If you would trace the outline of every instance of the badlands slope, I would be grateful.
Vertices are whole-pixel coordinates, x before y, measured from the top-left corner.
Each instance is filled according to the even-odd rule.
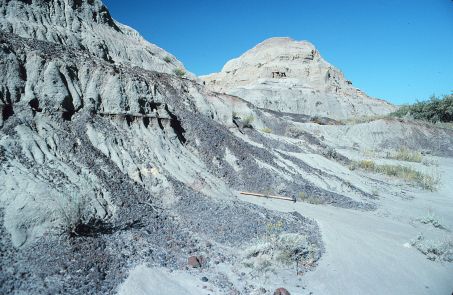
[[[38,1],[0,0],[0,270],[0,294],[273,294],[276,288],[285,287],[293,294],[337,294],[342,288],[346,294],[444,294],[453,290],[450,238],[453,226],[451,193],[453,132],[425,124],[388,119],[359,124],[341,125],[331,119],[265,109],[239,97],[211,91],[191,75],[181,79],[173,71],[184,66],[169,54],[112,19],[106,7],[98,0],[79,1],[67,0]],[[440,179],[437,192],[426,191],[418,184],[349,167],[357,160],[370,158],[377,163],[389,163],[409,166],[425,173],[438,172]],[[411,163],[387,158],[402,146],[424,152],[423,163]],[[299,198],[297,203],[238,195],[241,190]],[[439,221],[441,228],[432,222],[423,223],[428,215]]]

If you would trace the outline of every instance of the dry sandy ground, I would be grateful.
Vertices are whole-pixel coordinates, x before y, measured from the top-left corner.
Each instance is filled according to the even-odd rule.
[[[410,246],[410,241],[420,233],[434,240],[452,238],[451,232],[423,224],[417,220],[433,212],[447,229],[453,229],[453,159],[441,159],[439,167],[442,179],[438,192],[430,192],[414,190],[407,193],[405,198],[400,198],[390,195],[379,196],[379,209],[371,213],[320,205],[312,205],[299,202],[295,204],[283,201],[263,200],[257,198],[241,197],[245,200],[276,210],[287,211],[296,211],[317,221],[321,229],[326,252],[315,270],[304,275],[303,279],[306,289],[316,294],[451,294],[453,290],[453,265],[450,263],[431,261],[416,249]],[[283,278],[287,283],[291,283],[292,278]]]
[[[240,199],[271,209],[285,212],[296,211],[317,221],[320,227],[326,250],[316,269],[301,276],[295,276],[293,270],[285,270],[266,280],[257,279],[256,283],[265,285],[268,292],[278,287],[285,286],[293,294],[359,294],[451,294],[453,290],[453,264],[444,262],[430,260],[409,243],[420,233],[430,239],[436,240],[451,239],[453,226],[453,159],[437,158],[438,168],[442,178],[438,191],[434,192],[423,191],[409,185],[381,187],[377,201],[379,208],[375,211],[359,211],[323,205],[313,205],[300,202],[296,203],[245,196],[239,196]],[[211,291],[202,288],[205,284],[200,282],[200,277],[182,272],[170,272],[160,269],[152,269],[141,266],[133,270],[129,278],[121,287],[120,295],[160,294],[220,294],[213,286],[208,286]],[[434,214],[447,230],[436,228],[429,224],[423,224],[418,220],[429,214]]]
[[[201,281],[188,273],[177,271],[170,272],[167,270],[160,268],[148,268],[142,265],[136,267],[131,271],[128,279],[121,285],[118,295],[148,295],[153,294],[180,295],[184,294],[191,295],[201,295],[214,294],[218,292],[215,288],[208,283],[201,284]],[[203,289],[203,286],[210,286],[207,288]]]

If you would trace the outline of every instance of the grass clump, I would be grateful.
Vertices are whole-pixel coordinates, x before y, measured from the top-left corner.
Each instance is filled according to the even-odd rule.
[[[357,161],[352,163],[350,166],[350,170],[354,170],[358,168],[359,168],[370,171],[374,171],[376,165],[374,161],[370,160],[360,160],[362,161]]]
[[[175,75],[181,78],[185,76],[186,74],[187,73],[183,70],[179,68],[178,68],[173,71]]]
[[[399,165],[391,165],[387,164],[379,165],[371,160],[362,160],[353,162],[350,166],[350,170],[361,169],[372,172],[379,173],[389,176],[399,178],[408,181],[414,182],[418,184],[423,188],[432,191],[436,190],[439,180],[437,176],[425,174],[421,172],[405,166]]]
[[[62,198],[63,201],[57,202],[57,207],[56,212],[57,218],[61,220],[61,228],[62,232],[67,234],[70,236],[78,236],[80,231],[84,224],[88,224],[90,219],[94,216],[90,208],[91,207],[90,200],[91,199],[89,194],[82,192],[73,192],[68,194],[66,198]]]
[[[363,150],[363,156],[369,158],[376,158],[378,156],[378,152],[374,149],[367,149]]]
[[[391,114],[392,116],[399,117],[407,117],[412,119],[419,120],[427,121],[432,123],[445,122],[453,122],[453,94],[449,94],[451,95],[446,95],[441,98],[433,96],[427,101],[419,102],[414,103],[416,104],[402,106],[396,111]]]
[[[253,128],[252,124],[254,120],[254,116],[253,115],[250,115],[246,116],[243,120],[243,127],[246,128]]]
[[[267,134],[272,133],[272,129],[265,127],[267,128],[262,128],[261,131],[265,133],[269,133]]]
[[[312,196],[304,192],[300,192],[298,198],[301,201],[311,204],[317,205],[324,204],[325,202],[325,201],[317,197]]]
[[[396,152],[396,153],[392,155],[391,154],[387,157],[389,158],[402,161],[413,162],[421,163],[423,160],[423,155],[418,151],[413,151],[407,148],[403,147]]]
[[[267,225],[267,233],[264,239],[258,241],[255,245],[251,246],[245,250],[242,261],[243,265],[249,268],[254,272],[264,274],[270,271],[275,271],[276,268],[295,264],[298,273],[298,266],[313,266],[319,257],[317,249],[309,242],[305,236],[293,233],[282,233],[283,229],[283,222],[272,223]]]
[[[172,59],[168,56],[166,56],[166,58],[165,56],[163,60],[167,63],[171,63]]]
[[[111,229],[110,226],[96,216],[96,213],[90,201],[94,198],[94,193],[88,193],[84,191],[73,192],[60,199],[55,199],[57,205],[53,215],[61,222],[60,227],[61,233],[70,236],[68,237],[87,236],[95,236],[102,233],[110,233]]]
[[[351,119],[340,120],[339,123],[343,125],[351,125],[367,123],[383,119],[386,119],[390,117],[386,115],[376,115],[374,116],[368,116],[349,118]]]
[[[243,114],[240,114],[234,111],[232,114],[233,121],[234,120],[238,120],[242,126],[242,128],[253,128],[252,123],[253,123],[255,119],[253,115],[251,114],[247,115]],[[268,133],[272,132],[272,130],[268,128],[263,128],[262,131],[264,132],[269,131]]]

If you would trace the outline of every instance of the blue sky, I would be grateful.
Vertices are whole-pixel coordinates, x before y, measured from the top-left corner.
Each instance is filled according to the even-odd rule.
[[[115,19],[136,29],[147,39],[175,55],[191,72],[200,75],[219,71],[227,61],[241,54],[267,38],[277,36],[291,37],[297,40],[308,40],[313,43],[328,62],[341,69],[354,85],[373,96],[386,99],[397,104],[407,103],[427,99],[430,95],[450,94],[453,89],[453,0],[376,0],[372,1],[354,0],[337,1],[331,0],[231,0],[227,1],[205,0],[192,1],[174,0],[159,1],[155,0],[137,0],[133,1],[115,0],[104,0]]]

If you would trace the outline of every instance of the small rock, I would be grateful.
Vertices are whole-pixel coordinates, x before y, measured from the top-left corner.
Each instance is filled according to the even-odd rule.
[[[190,267],[195,268],[200,268],[201,266],[201,264],[197,256],[191,256],[188,258],[188,262],[187,262]]]
[[[290,295],[289,291],[284,288],[279,288],[275,290],[274,295]]]
[[[204,282],[208,282],[208,278],[207,277],[203,277],[200,279]]]
[[[205,263],[204,257],[202,256],[190,256],[188,259],[188,265],[192,267],[193,268],[198,268],[202,267]]]

